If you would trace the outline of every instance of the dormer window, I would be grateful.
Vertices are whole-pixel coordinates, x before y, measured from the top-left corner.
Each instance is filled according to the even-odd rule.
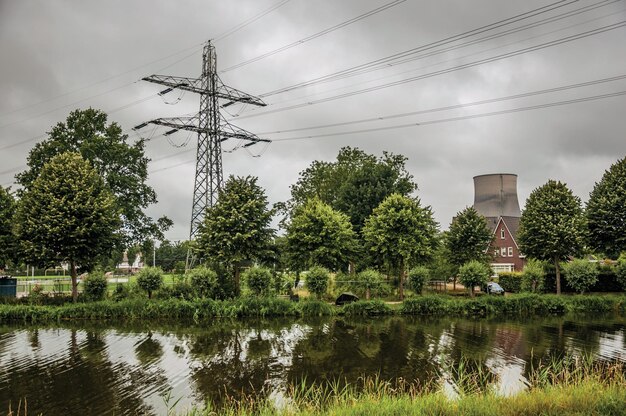
[[[501,228],[501,239],[505,239],[505,232],[504,228]]]

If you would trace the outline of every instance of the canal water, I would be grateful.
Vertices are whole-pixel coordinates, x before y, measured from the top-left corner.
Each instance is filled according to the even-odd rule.
[[[495,374],[496,387],[501,394],[510,394],[525,388],[527,373],[539,360],[562,354],[591,354],[599,360],[626,361],[626,317],[587,318],[569,317],[517,320],[478,320],[389,317],[358,320],[334,317],[314,320],[277,319],[269,320],[218,321],[206,325],[88,324],[52,327],[22,326],[0,326],[0,413],[27,401],[29,414],[62,415],[80,415],[165,414],[175,403],[178,413],[211,400],[219,404],[225,397],[251,393],[266,394],[279,399],[287,384],[305,381],[309,383],[336,380],[353,383],[363,376],[378,376],[383,379],[436,380],[443,386],[454,387],[449,368],[455,368],[463,357],[477,361],[484,370]]]

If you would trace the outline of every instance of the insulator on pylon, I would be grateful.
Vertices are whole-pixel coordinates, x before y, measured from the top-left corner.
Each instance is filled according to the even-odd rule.
[[[180,129],[172,129],[168,131],[163,134],[164,136],[168,136],[178,131]]]
[[[142,123],[132,128],[132,130],[138,130],[142,128],[147,126],[150,123],[146,122],[143,122],[145,123]]]
[[[174,90],[172,89],[174,88],[168,88],[164,90],[163,90],[157,94],[160,96],[162,96]]]

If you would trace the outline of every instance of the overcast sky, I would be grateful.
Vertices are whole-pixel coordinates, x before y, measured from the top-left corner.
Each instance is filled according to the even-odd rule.
[[[626,154],[626,95],[620,95],[526,111],[506,111],[626,91],[626,78],[526,97],[389,119],[388,116],[499,98],[626,75],[626,10],[626,1],[444,0],[439,1],[345,0],[122,1],[0,0],[0,186],[12,185],[15,173],[24,169],[28,151],[56,122],[64,120],[72,109],[92,107],[109,112],[109,120],[117,122],[134,137],[131,127],[150,119],[198,112],[198,96],[187,92],[176,105],[169,105],[156,95],[160,86],[136,80],[153,73],[192,77],[200,75],[202,42],[215,38],[218,67],[221,71],[294,43],[298,45],[220,74],[225,84],[251,94],[260,95],[436,42],[500,21],[499,27],[424,51],[420,57],[355,76],[265,97],[266,109],[228,107],[224,115],[238,126],[275,141],[271,145],[242,148],[223,156],[224,175],[256,175],[272,203],[289,199],[289,187],[313,160],[333,160],[342,146],[352,146],[380,156],[384,150],[408,156],[407,168],[418,184],[421,202],[431,206],[443,230],[447,228],[453,215],[473,202],[473,175],[504,172],[517,174],[521,207],[530,192],[550,179],[565,181],[583,201],[608,167]],[[150,215],[171,217],[175,224],[167,235],[171,240],[188,239],[194,169],[196,137],[180,132],[167,137],[149,127],[140,131],[144,137],[154,136],[147,144],[147,155],[151,158],[149,183],[156,189],[160,203],[149,208]],[[308,41],[298,42],[390,3],[390,7]],[[283,133],[272,132],[368,119],[386,118],[378,121]],[[420,79],[343,98],[338,95],[430,74]],[[527,19],[508,24],[509,18],[550,5]],[[482,64],[478,62],[510,53],[515,55]],[[165,95],[167,102],[176,102],[178,92]],[[312,104],[289,110],[275,111],[302,103]],[[223,148],[228,151],[238,144],[226,141]],[[419,123],[410,128],[384,128]]]

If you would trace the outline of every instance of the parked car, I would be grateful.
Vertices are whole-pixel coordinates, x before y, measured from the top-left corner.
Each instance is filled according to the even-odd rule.
[[[488,282],[486,286],[486,293],[492,295],[490,294],[497,295],[504,295],[505,291],[498,283],[494,282]]]

